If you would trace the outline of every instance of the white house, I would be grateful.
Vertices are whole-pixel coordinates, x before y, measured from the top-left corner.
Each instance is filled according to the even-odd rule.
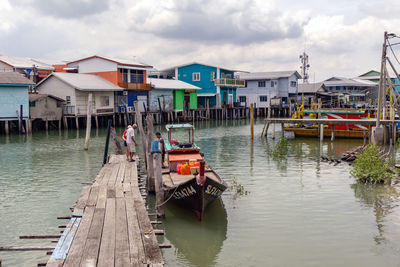
[[[108,81],[96,75],[90,74],[66,73],[57,73],[57,72],[50,75],[39,83],[38,83],[35,90],[42,94],[50,94],[62,99],[65,100],[64,115],[69,116],[81,116],[87,114],[87,104],[89,92],[93,92],[92,114],[99,115],[113,114],[115,111],[114,105],[115,101],[114,93],[117,91],[123,91],[123,88],[119,87]]]
[[[252,103],[259,107],[269,107],[270,99],[278,99],[283,103],[295,102],[297,97],[297,80],[302,77],[300,75],[297,71],[279,71],[275,72],[265,72],[243,73],[238,73],[239,79],[246,81],[245,87],[237,89],[238,100],[243,107],[247,103],[248,105]]]

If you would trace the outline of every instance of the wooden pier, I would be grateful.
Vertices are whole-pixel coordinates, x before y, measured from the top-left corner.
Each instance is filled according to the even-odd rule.
[[[73,208],[71,217],[48,261],[47,266],[150,266],[163,266],[163,260],[159,245],[156,238],[156,234],[160,234],[161,230],[154,230],[139,189],[137,163],[138,159],[134,162],[127,162],[124,155],[113,155],[100,171],[92,185],[84,187],[80,197]]]

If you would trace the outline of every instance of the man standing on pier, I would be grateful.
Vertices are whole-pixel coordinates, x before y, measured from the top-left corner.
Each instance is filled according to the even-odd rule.
[[[128,125],[128,129],[126,135],[127,140],[126,141],[128,147],[129,153],[129,160],[130,162],[134,162],[134,155],[136,151],[136,148],[137,144],[134,137],[134,131],[137,127],[137,125],[136,124],[132,125],[134,126]]]

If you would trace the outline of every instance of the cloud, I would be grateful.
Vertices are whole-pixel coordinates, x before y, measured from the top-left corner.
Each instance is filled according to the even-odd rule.
[[[292,39],[301,36],[303,32],[303,26],[307,23],[307,19],[304,14],[284,12],[273,7],[253,0],[241,1],[215,0],[193,0],[191,1],[173,1],[163,2],[156,4],[150,1],[142,1],[130,9],[128,13],[130,18],[131,27],[134,31],[148,33],[168,39],[177,39],[198,42],[225,43],[232,43],[240,45],[287,38]]]
[[[106,11],[110,6],[110,1],[108,0],[47,0],[46,1],[40,0],[14,0],[13,2],[20,8],[25,8],[29,7],[37,11],[40,15],[51,16],[58,18],[70,19],[81,18],[87,16],[97,14]]]

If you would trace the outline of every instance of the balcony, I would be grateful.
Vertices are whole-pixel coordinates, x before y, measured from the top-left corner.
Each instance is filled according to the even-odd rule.
[[[119,86],[126,89],[127,90],[144,90],[148,91],[151,90],[151,84],[145,83],[140,83],[122,82],[118,82],[118,86]]]
[[[215,80],[215,84],[216,86],[229,87],[245,87],[245,82],[244,80],[234,79],[222,78],[224,79],[217,79]]]

